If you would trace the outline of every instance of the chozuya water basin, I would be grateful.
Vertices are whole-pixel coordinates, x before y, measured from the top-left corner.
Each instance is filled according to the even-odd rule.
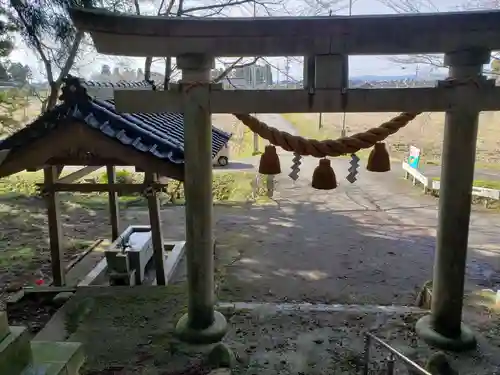
[[[135,225],[129,227],[110,245],[109,249],[105,251],[105,255],[107,262],[107,272],[109,279],[111,285],[141,285],[144,280],[146,266],[153,256],[152,235],[150,226]]]

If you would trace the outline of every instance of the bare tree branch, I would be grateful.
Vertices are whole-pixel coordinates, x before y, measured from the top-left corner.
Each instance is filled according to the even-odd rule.
[[[227,77],[233,69],[241,68],[250,66],[255,64],[261,57],[255,57],[251,62],[247,63],[239,64],[243,59],[243,57],[241,57],[231,64],[217,77],[212,81],[216,83]]]
[[[439,8],[436,6],[432,0],[380,0],[381,3],[391,9],[398,13],[419,13],[427,11],[428,12],[440,12]]]
[[[269,62],[267,59],[263,58],[262,60],[270,66],[276,70],[280,73],[284,75],[287,79],[296,83],[299,83],[299,81],[295,79],[287,72],[281,69],[275,65]]]
[[[195,12],[204,11],[208,10],[221,9],[225,8],[229,6],[234,6],[246,4],[252,2],[254,2],[254,0],[228,0],[224,3],[220,4],[215,4],[203,6],[189,8],[182,11],[182,15],[187,15]]]
[[[404,65],[412,64],[416,64],[427,65],[439,68],[445,67],[443,61],[443,55],[432,55],[420,54],[418,55],[412,55],[401,57],[388,57],[387,59],[392,62],[399,64],[406,64]]]
[[[439,12],[439,9],[432,0],[378,0],[384,5],[398,13],[419,13],[427,11],[435,12]],[[427,65],[440,68],[444,66],[442,55],[434,55],[421,54],[417,55],[410,55],[402,57],[387,57],[388,60],[395,63],[408,65],[409,64],[418,64]]]
[[[271,15],[279,9],[280,12],[291,13],[297,14],[297,10],[290,10],[289,3],[285,0],[216,0],[208,1],[197,0],[189,1],[190,6],[186,6],[187,0],[162,0],[161,4],[157,10],[156,14],[160,16],[171,17],[203,17],[224,16],[228,15],[227,10],[238,8],[244,13],[248,13],[255,16],[257,12],[263,13],[267,15]],[[298,10],[299,14],[328,14],[346,8],[348,0],[301,0],[302,4]],[[227,77],[233,69],[251,65],[258,61],[259,57],[250,62],[242,64],[242,59],[238,59],[227,66],[227,63],[223,62],[226,67],[221,76],[216,78],[217,82]],[[168,87],[168,84],[172,78],[171,59],[165,59],[164,83],[164,87]],[[145,79],[149,80],[151,76],[151,68],[153,61],[153,57],[148,57],[145,61],[144,73]],[[140,14],[140,10],[136,10],[136,14]],[[141,0],[133,0],[137,3]],[[167,3],[164,10],[165,1]]]

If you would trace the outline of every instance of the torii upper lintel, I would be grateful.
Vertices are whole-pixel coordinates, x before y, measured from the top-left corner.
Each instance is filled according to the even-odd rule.
[[[77,28],[90,33],[98,52],[113,55],[142,56],[177,56],[189,53],[200,53],[216,57],[247,56],[299,56],[329,54],[362,55],[441,53],[449,52],[472,46],[490,50],[500,50],[500,11],[487,11],[393,15],[317,17],[218,18],[175,18],[121,14],[102,10],[75,8],[70,13]]]

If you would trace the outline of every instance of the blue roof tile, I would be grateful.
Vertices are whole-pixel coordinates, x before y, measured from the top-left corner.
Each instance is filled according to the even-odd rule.
[[[139,113],[129,114],[117,113],[112,99],[102,99],[93,98],[87,95],[85,86],[120,87],[145,87],[149,82],[112,84],[83,81],[73,77],[69,77],[63,90],[62,103],[38,118],[25,128],[0,142],[0,149],[13,149],[27,146],[31,142],[45,135],[59,126],[61,120],[71,118],[86,124],[90,127],[100,131],[106,136],[110,137],[135,150],[148,153],[155,157],[177,164],[182,164],[184,160],[184,152],[183,115],[176,113],[167,113],[151,114]],[[216,155],[230,139],[231,135],[213,126],[212,149],[212,158]]]

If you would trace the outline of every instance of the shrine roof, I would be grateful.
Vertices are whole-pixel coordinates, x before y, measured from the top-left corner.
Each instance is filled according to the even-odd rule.
[[[184,152],[183,115],[178,113],[157,113],[153,114],[137,113],[126,114],[116,112],[114,100],[105,96],[94,95],[97,91],[91,89],[109,88],[111,93],[115,88],[144,89],[154,89],[150,82],[131,82],[123,81],[115,83],[87,81],[74,77],[68,77],[62,89],[61,102],[54,108],[41,115],[29,125],[10,136],[0,141],[0,152],[11,152],[25,147],[71,121],[76,121],[100,132],[103,136],[108,137],[126,146],[168,162],[176,164],[184,164]],[[213,133],[212,140],[212,158],[216,155],[230,139],[232,135],[212,126]]]

